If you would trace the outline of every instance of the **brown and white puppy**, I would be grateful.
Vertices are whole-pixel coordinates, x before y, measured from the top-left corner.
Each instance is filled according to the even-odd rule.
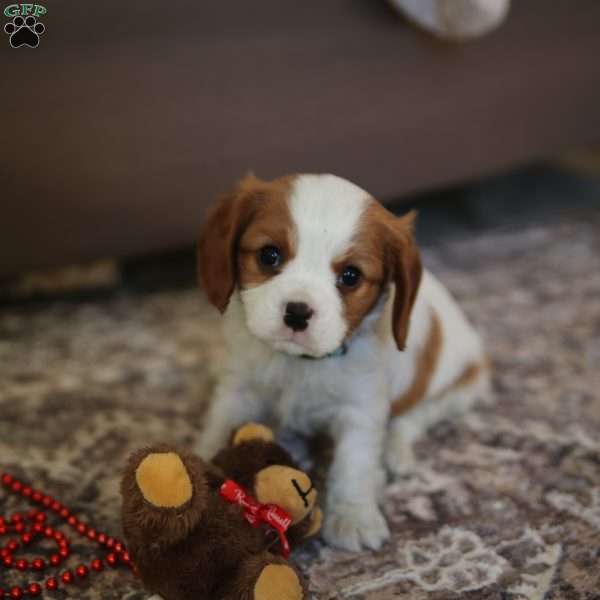
[[[412,465],[412,444],[429,425],[451,413],[465,408],[486,391],[488,380],[481,340],[444,287],[431,274],[423,270],[413,236],[413,213],[397,218],[359,187],[337,176],[305,174],[265,182],[251,176],[242,181],[232,193],[219,200],[204,224],[199,245],[199,273],[208,298],[223,314],[228,353],[197,451],[209,459],[226,441],[232,429],[247,421],[275,418],[280,424],[307,436],[327,428],[336,443],[330,475],[323,533],[328,542],[347,549],[378,548],[390,533],[376,501],[384,478],[384,461],[395,474]]]

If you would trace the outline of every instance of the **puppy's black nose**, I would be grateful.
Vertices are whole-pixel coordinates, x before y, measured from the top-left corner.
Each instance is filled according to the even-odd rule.
[[[305,302],[290,302],[286,304],[284,318],[283,318],[285,325],[292,329],[294,331],[304,331],[308,326],[308,320],[313,316],[313,311]]]

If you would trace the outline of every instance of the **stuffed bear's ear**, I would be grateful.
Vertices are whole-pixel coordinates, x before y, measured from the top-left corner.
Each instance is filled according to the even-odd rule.
[[[159,508],[177,508],[187,503],[191,499],[193,491],[191,480],[184,464],[179,455],[174,452],[158,452],[149,454],[141,461],[136,470],[136,482],[145,501]]]
[[[207,479],[208,472],[206,464],[199,458],[168,444],[159,444],[152,447],[144,448],[133,453],[127,463],[121,483],[122,505],[122,526],[129,545],[136,548],[145,547],[155,543],[162,547],[166,547],[181,541],[199,521],[208,505],[209,491]]]
[[[261,424],[255,423],[249,423],[242,426],[235,431],[232,436],[231,445],[236,446],[244,442],[258,440],[269,442],[274,442],[275,438],[273,431],[269,428]]]

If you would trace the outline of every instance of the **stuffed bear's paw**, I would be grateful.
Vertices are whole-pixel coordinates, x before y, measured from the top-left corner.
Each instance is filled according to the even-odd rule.
[[[144,457],[137,467],[135,474],[137,484],[146,501],[159,508],[174,508],[182,506],[191,499],[193,491],[191,479],[185,466],[179,455],[174,452],[153,452]]]
[[[359,551],[365,547],[374,550],[378,550],[390,535],[386,520],[375,502],[371,503],[356,503],[330,502],[327,507],[323,535],[326,542],[333,546],[350,551]]]
[[[302,600],[304,597],[303,589],[297,574],[292,568],[286,565],[278,564],[270,564],[263,569],[254,587],[254,600]]]

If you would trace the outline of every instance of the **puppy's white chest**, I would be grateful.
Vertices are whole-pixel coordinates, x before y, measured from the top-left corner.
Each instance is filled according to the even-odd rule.
[[[331,395],[323,384],[319,380],[318,372],[310,376],[291,377],[282,390],[279,401],[275,407],[276,415],[282,426],[290,428],[305,434],[311,434],[326,427],[334,416],[336,407],[339,403],[339,398]]]

